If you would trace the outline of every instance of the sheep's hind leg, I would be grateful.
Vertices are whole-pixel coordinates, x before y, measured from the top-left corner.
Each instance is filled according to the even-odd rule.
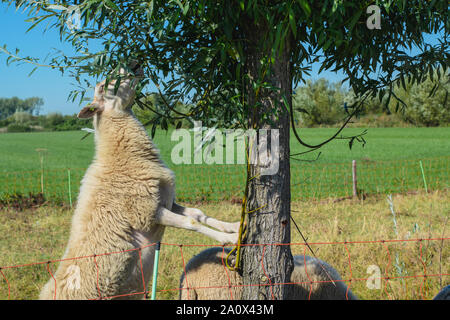
[[[184,207],[174,202],[172,208],[173,212],[181,215],[194,218],[197,221],[224,232],[230,233],[234,233],[239,232],[240,222],[233,223],[225,222],[215,219],[205,215],[200,209]]]
[[[160,207],[157,212],[156,219],[158,224],[162,225],[190,230],[198,232],[218,241],[222,244],[236,244],[238,239],[238,233],[227,233],[214,230],[203,225],[199,223],[194,218],[178,214],[171,211],[165,208]]]

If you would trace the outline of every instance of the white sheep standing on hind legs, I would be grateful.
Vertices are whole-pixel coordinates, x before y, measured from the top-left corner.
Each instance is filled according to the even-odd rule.
[[[204,250],[189,260],[180,279],[180,294],[179,298],[182,300],[230,300],[228,299],[240,300],[242,296],[243,286],[242,278],[238,272],[232,271],[225,267],[224,263],[230,249],[217,247]],[[290,284],[289,296],[288,300],[347,300],[356,300],[357,298],[345,284],[336,270],[324,261],[308,256],[299,255],[294,257],[294,269],[291,276],[291,282],[297,284]],[[329,275],[334,282],[330,280]]]
[[[152,271],[155,246],[150,244],[156,243],[162,239],[165,226],[169,226],[196,231],[223,243],[237,243],[239,223],[227,223],[205,216],[200,210],[193,208],[185,208],[175,203],[175,184],[174,175],[161,160],[158,152],[141,123],[134,117],[130,109],[135,97],[136,78],[127,75],[122,68],[119,76],[121,80],[117,92],[113,91],[116,81],[111,81],[107,87],[105,81],[97,84],[93,102],[79,112],[78,118],[93,118],[96,149],[95,156],[82,181],[77,204],[72,221],[71,233],[65,253],[59,266],[41,292],[40,299],[92,299],[113,297],[136,299],[141,298]],[[221,231],[214,230],[200,223],[210,226]]]

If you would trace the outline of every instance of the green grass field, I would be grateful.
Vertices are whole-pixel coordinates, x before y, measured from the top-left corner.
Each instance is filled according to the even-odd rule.
[[[347,140],[336,140],[320,149],[321,155],[315,162],[291,160],[292,199],[343,197],[351,195],[351,160],[358,160],[359,193],[374,193],[403,192],[425,188],[418,160],[422,159],[429,189],[440,189],[449,187],[450,140],[450,128],[370,128],[365,138],[366,146],[356,143],[349,149]],[[46,149],[44,156],[44,192],[47,198],[69,202],[69,179],[67,169],[71,169],[70,185],[72,198],[75,199],[81,178],[92,159],[94,152],[93,134],[82,140],[85,132],[69,132],[13,133],[0,135],[0,198],[6,194],[23,193],[37,193],[41,191],[40,155],[35,149]],[[241,197],[245,180],[245,169],[243,165],[173,164],[171,160],[172,149],[178,142],[171,141],[171,132],[157,131],[154,141],[161,152],[162,158],[177,174],[177,193],[180,201],[218,201]],[[300,129],[301,134],[305,141],[312,144],[320,142],[331,136],[336,129],[330,128]],[[292,137],[291,142],[291,154],[306,151]],[[341,135],[347,136],[361,132],[362,129],[348,128]],[[316,159],[317,152],[302,156],[302,160]]]

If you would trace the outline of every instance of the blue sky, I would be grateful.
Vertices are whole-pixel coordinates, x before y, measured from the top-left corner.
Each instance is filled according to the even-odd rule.
[[[39,68],[30,76],[27,75],[33,70],[33,66],[26,64],[21,65],[13,64],[7,67],[6,62],[7,56],[1,52],[0,57],[0,97],[11,97],[16,96],[22,99],[35,96],[44,98],[44,105],[41,112],[43,114],[50,112],[60,112],[64,114],[72,114],[77,112],[80,108],[77,102],[73,103],[67,100],[68,95],[74,87],[72,79],[68,76],[62,76],[59,71],[48,68]],[[52,48],[56,48],[68,53],[73,53],[72,47],[59,41],[58,32],[50,30],[43,34],[44,25],[39,26],[27,33],[25,33],[31,24],[26,22],[27,16],[20,11],[16,12],[14,7],[7,7],[4,3],[0,3],[0,28],[1,32],[0,41],[0,45],[6,44],[9,50],[14,52],[15,48],[20,48],[19,56],[31,56],[44,58]]]
[[[59,71],[43,67],[38,68],[31,76],[27,76],[33,69],[33,65],[25,64],[20,65],[14,64],[6,66],[7,55],[0,52],[0,97],[11,97],[16,96],[22,99],[35,96],[44,98],[44,105],[41,110],[41,114],[52,112],[59,112],[65,114],[75,114],[81,108],[77,100],[73,102],[67,100],[69,94],[75,87],[74,80],[67,75],[62,76]],[[54,48],[61,50],[68,54],[73,54],[74,52],[71,46],[60,41],[58,32],[54,30],[49,30],[43,33],[46,23],[39,25],[26,34],[26,31],[31,24],[25,21],[28,17],[20,11],[16,11],[13,6],[7,7],[5,3],[0,3],[0,45],[6,44],[11,53],[17,48],[21,49],[18,55],[44,58]],[[311,76],[315,79],[324,77],[331,81],[336,82],[343,79],[343,75],[330,72],[323,72],[318,74],[319,64],[313,64]]]

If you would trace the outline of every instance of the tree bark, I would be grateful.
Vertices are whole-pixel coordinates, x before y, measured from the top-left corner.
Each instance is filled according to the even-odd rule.
[[[293,260],[290,245],[278,245],[290,243],[290,162],[289,135],[290,131],[289,114],[284,106],[283,95],[288,103],[291,103],[292,88],[291,80],[290,47],[288,40],[284,45],[282,52],[277,55],[267,74],[261,67],[260,61],[267,58],[270,52],[261,49],[261,40],[264,36],[264,30],[253,29],[248,31],[256,38],[246,49],[246,71],[250,80],[247,85],[247,100],[250,111],[249,127],[256,129],[259,143],[265,138],[260,135],[259,129],[279,129],[279,164],[278,171],[270,175],[260,175],[261,171],[267,169],[260,163],[250,165],[249,189],[246,209],[248,213],[247,235],[244,244],[252,246],[244,246],[242,250],[242,273],[244,285],[243,299],[256,300],[287,299],[287,286],[281,285],[272,285],[289,282],[293,267]],[[251,82],[257,79],[263,73],[264,79],[279,90],[267,89],[255,90]],[[267,140],[269,145],[268,150],[272,149],[270,135]],[[271,114],[267,119],[263,114]],[[247,39],[251,39],[251,35],[247,35]]]

